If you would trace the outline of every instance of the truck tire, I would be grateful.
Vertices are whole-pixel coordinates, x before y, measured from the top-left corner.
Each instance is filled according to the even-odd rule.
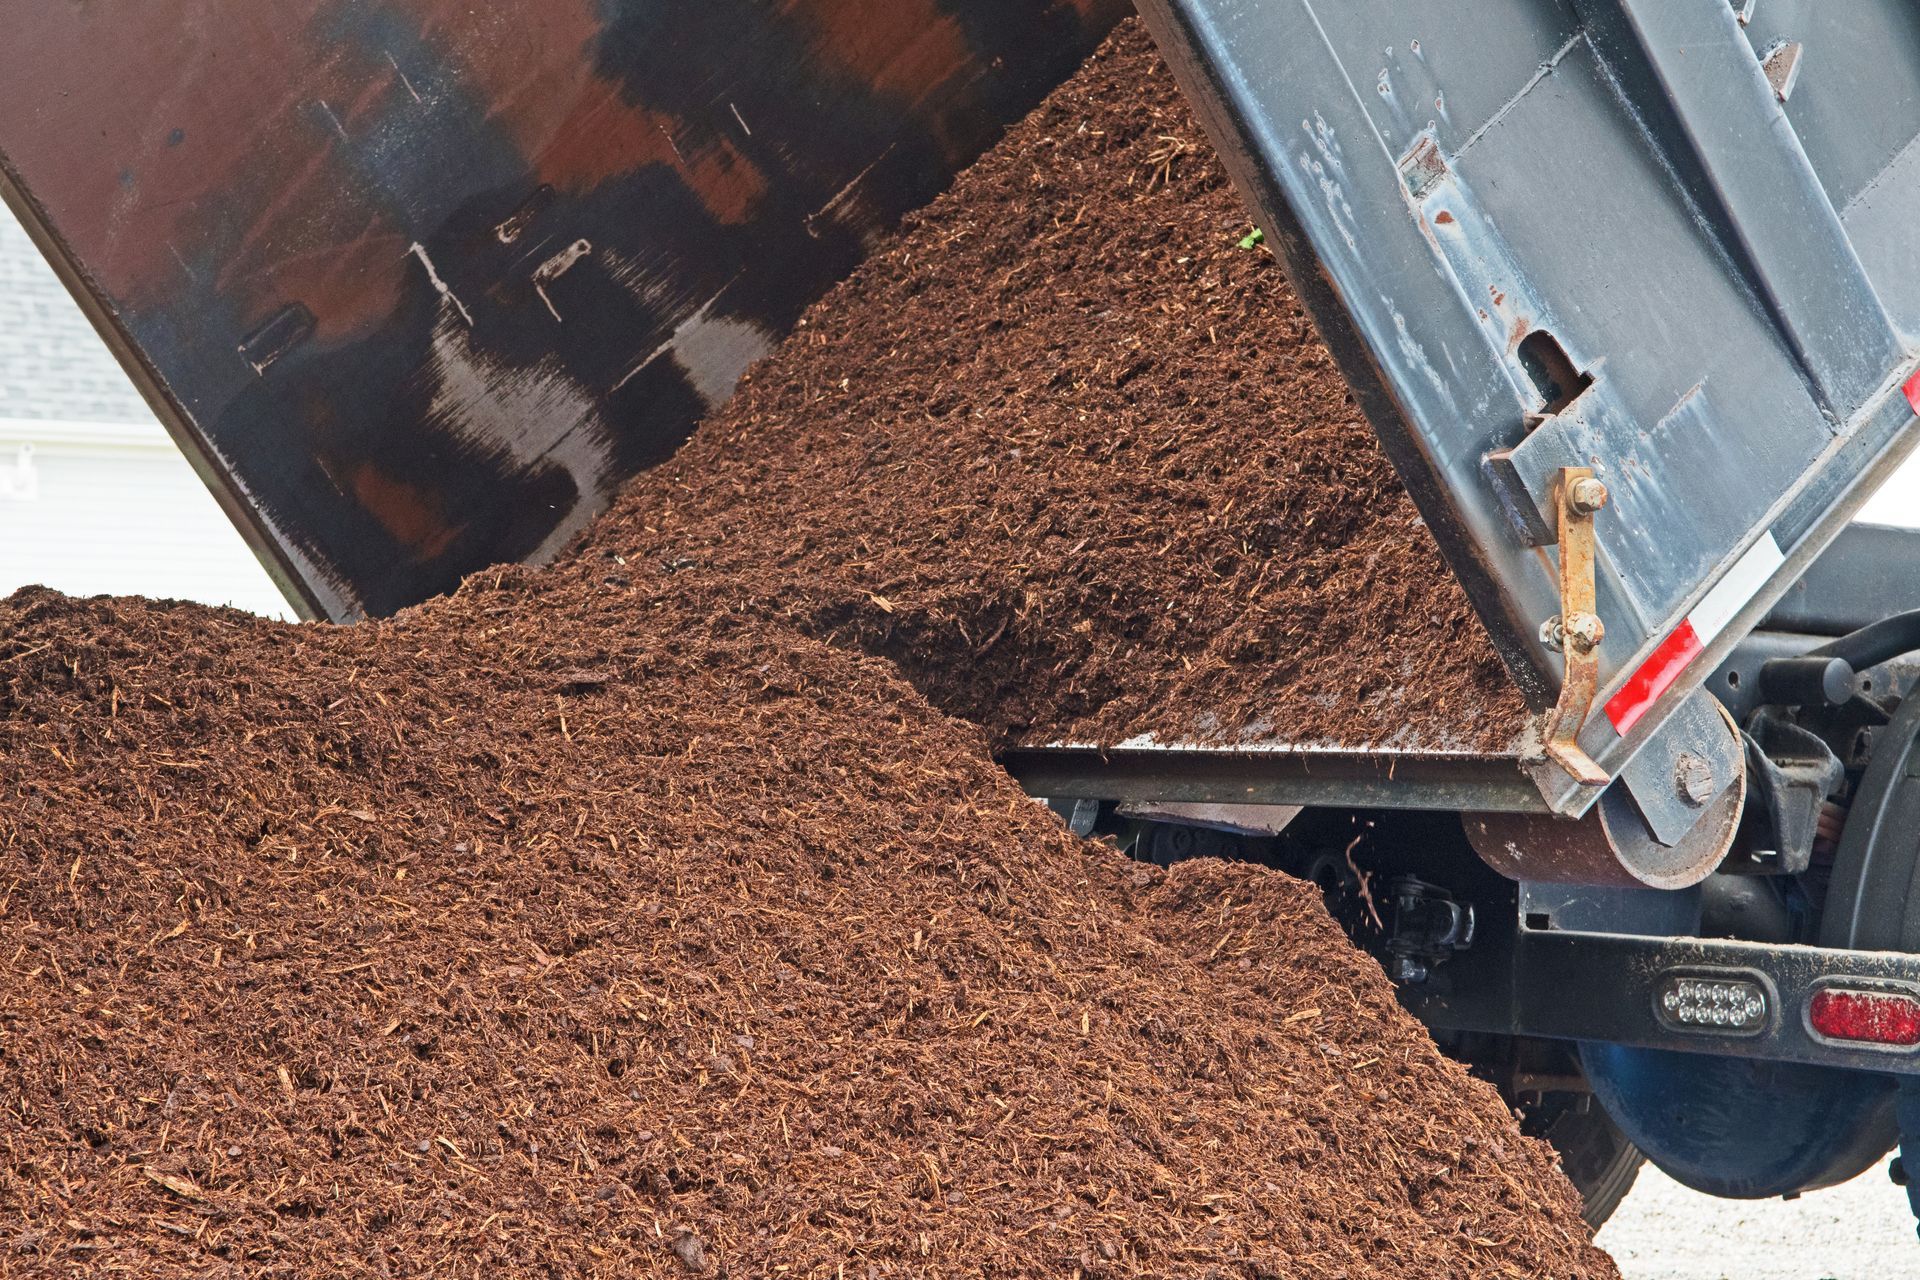
[[[1564,1172],[1583,1198],[1583,1219],[1595,1230],[1610,1218],[1634,1184],[1645,1157],[1595,1103],[1582,1111],[1571,1105],[1560,1108],[1534,1130],[1551,1144],[1560,1155]]]

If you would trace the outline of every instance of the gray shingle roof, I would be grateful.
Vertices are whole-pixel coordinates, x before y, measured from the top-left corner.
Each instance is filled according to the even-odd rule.
[[[12,214],[0,205],[0,419],[58,419],[115,423],[145,422],[152,416],[128,379]]]

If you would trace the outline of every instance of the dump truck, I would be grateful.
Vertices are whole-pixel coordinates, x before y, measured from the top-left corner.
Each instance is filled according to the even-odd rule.
[[[1643,1160],[1717,1196],[1786,1197],[1854,1177],[1896,1147],[1920,1154],[1920,696],[1920,533],[1850,522],[1920,437],[1920,15],[1899,0],[1504,0],[1426,11],[1385,0],[1141,0],[1141,11],[1534,715],[1504,751],[1476,750],[1420,725],[1390,741],[1028,741],[1003,764],[1075,828],[1160,863],[1207,855],[1259,860],[1311,879],[1446,1049],[1492,1081],[1559,1150],[1596,1223],[1618,1203]],[[343,622],[395,612],[492,563],[550,557],[632,476],[663,459],[869,246],[1072,70],[1127,9],[1111,0],[648,0],[472,6],[432,0],[303,0],[268,11],[227,0],[168,0],[139,9],[56,3],[16,17],[0,56],[0,188],[289,597],[307,616]],[[1412,652],[1440,643],[1413,620],[1400,640]]]

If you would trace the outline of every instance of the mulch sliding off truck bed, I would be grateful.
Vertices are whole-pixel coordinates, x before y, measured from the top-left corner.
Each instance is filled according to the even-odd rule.
[[[622,557],[621,573],[770,618],[892,659],[940,708],[987,726],[996,741],[1236,740],[1505,752],[1521,730],[1526,709],[1271,254],[1247,247],[1248,217],[1146,35],[1132,25],[828,299],[674,461],[642,478],[590,535],[588,549]]]
[[[1238,222],[1203,156],[1188,148],[1137,174],[1136,216],[1096,218],[1087,253],[1136,256],[1140,291],[1108,301],[1049,257],[1025,280],[1014,243],[1080,234],[1042,198],[1017,234],[943,203],[903,245],[998,240],[1003,298],[1068,293],[1080,325],[1048,322],[1065,371],[1058,396],[989,381],[1013,352],[948,366],[982,339],[988,320],[904,314],[895,344],[946,370],[886,415],[835,399],[856,385],[830,317],[883,284],[884,312],[911,301],[897,250],[820,314],[817,382],[793,346],[678,467],[639,493],[578,556],[552,570],[499,569],[390,623],[294,627],[192,606],[15,594],[0,615],[0,1275],[572,1276],[1609,1277],[1547,1148],[1521,1136],[1495,1092],[1443,1057],[1301,884],[1251,866],[1197,863],[1162,872],[1074,839],[989,762],[989,743],[1013,733],[1136,722],[1163,700],[1131,677],[1185,666],[1139,655],[1195,634],[1194,667],[1232,684],[1234,607],[1257,622],[1331,573],[1437,600],[1471,658],[1473,630],[1357,421],[1322,377],[1322,404],[1296,408],[1274,376],[1322,360],[1300,318],[1232,353],[1246,385],[1179,400],[1176,388],[1226,376],[1203,353],[1127,355],[1126,334],[1158,292],[1190,342],[1196,293],[1159,291],[1160,256],[1137,257],[1187,206],[1230,236]],[[1067,166],[1032,186],[1115,202],[1110,150],[1141,160],[1193,133],[1137,33],[1129,33],[989,162],[1016,187],[1028,154]],[[1211,328],[1270,310],[1278,273],[1238,249],[1193,262],[1225,291]],[[1159,460],[1114,491],[1155,514],[1137,551],[1075,495],[1132,450]],[[1295,509],[1263,472],[1319,458],[1351,501]],[[873,476],[920,471],[964,513],[894,513]],[[1211,423],[1254,408],[1300,438],[1233,457]],[[926,569],[945,555],[998,554],[973,598]],[[917,442],[971,425],[1007,396],[992,453]],[[791,383],[814,413],[754,418],[756,399]],[[1403,698],[1400,718],[1439,726],[1443,681]],[[1117,592],[1120,569],[1158,565],[1147,595]],[[1056,435],[1104,404],[1117,415],[1104,432]],[[1195,585],[1214,572],[1235,588],[1208,614]],[[1340,725],[1389,727],[1377,693]],[[790,454],[823,459],[812,475],[776,464]],[[1329,604],[1323,625],[1371,635]],[[1005,691],[1033,691],[1014,713],[994,713]],[[1055,511],[1029,477],[1058,476]],[[758,508],[788,521],[784,551]],[[1114,347],[1103,366],[1077,330]]]

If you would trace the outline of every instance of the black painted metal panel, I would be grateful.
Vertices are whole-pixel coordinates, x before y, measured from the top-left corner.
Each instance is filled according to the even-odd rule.
[[[339,619],[388,612],[448,588],[479,566],[548,555],[602,507],[621,480],[667,455],[759,355],[903,213],[925,202],[1076,66],[1128,7],[1124,0],[442,0],[112,0],[11,6],[0,43],[0,188],[65,275],[228,510],[308,611]]]

